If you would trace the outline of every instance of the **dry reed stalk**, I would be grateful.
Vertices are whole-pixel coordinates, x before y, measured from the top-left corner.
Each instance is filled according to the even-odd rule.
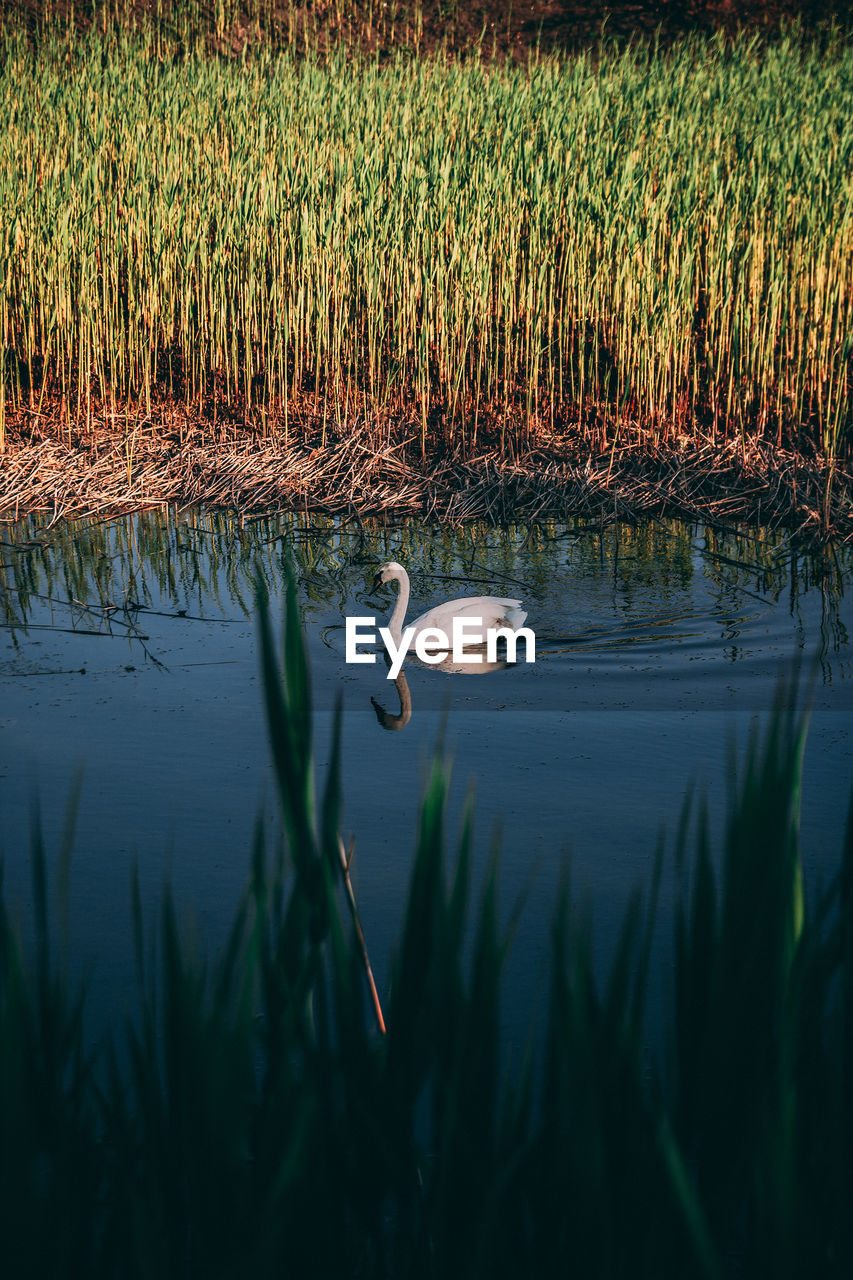
[[[350,874],[350,869],[354,852],[354,843],[351,839],[348,851],[344,847],[343,841],[339,836],[339,855],[349,908],[355,931],[360,954],[379,1030],[382,1035],[386,1035],[386,1026],[367,948]]]
[[[651,444],[643,433],[626,431],[622,445],[591,447],[588,436],[570,432],[544,434],[515,455],[496,447],[468,456],[462,447],[422,451],[419,435],[411,423],[357,419],[342,424],[340,433],[323,432],[319,423],[306,420],[287,446],[274,434],[263,437],[242,424],[206,428],[171,414],[159,424],[146,423],[137,435],[130,467],[125,430],[110,419],[94,420],[91,433],[68,436],[58,417],[29,415],[10,424],[0,478],[0,517],[8,522],[31,511],[49,511],[52,518],[120,515],[153,506],[198,504],[235,510],[245,516],[278,509],[433,519],[457,526],[473,518],[502,522],[581,517],[601,525],[651,515],[673,515],[725,524],[757,519],[770,527],[787,526],[810,538],[853,539],[853,477],[838,465],[827,493],[827,464],[760,443],[693,441],[675,448]]]

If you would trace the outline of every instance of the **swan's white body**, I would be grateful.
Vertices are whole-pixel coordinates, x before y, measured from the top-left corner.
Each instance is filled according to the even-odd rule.
[[[517,630],[523,626],[527,616],[521,605],[521,601],[490,596],[457,598],[438,605],[407,624],[407,630],[413,628],[413,641],[418,633],[429,628],[437,628],[449,636],[453,633],[453,618],[480,619],[482,624],[481,644],[485,647],[487,631],[502,628]],[[380,584],[396,580],[399,584],[398,598],[389,623],[389,629],[396,643],[400,644],[410,595],[410,582],[405,567],[394,561],[381,565],[374,580],[374,588]],[[467,643],[468,647],[476,647],[478,642],[473,633]]]

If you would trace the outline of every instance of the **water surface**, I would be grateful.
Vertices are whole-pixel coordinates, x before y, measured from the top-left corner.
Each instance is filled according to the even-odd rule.
[[[314,684],[316,750],[321,773],[328,756],[332,709],[339,695],[344,701],[344,815],[356,839],[355,875],[360,907],[380,986],[400,927],[423,778],[436,741],[443,740],[455,763],[449,826],[451,849],[468,790],[475,788],[478,868],[500,832],[504,905],[527,895],[509,976],[508,1035],[521,1035],[545,975],[548,925],[557,883],[570,859],[573,896],[591,912],[602,958],[606,958],[631,889],[647,884],[661,831],[674,832],[688,786],[706,790],[717,831],[725,808],[729,748],[767,715],[780,675],[798,658],[805,666],[813,707],[805,770],[802,849],[812,890],[835,874],[853,769],[853,652],[848,601],[849,551],[804,558],[778,533],[731,534],[673,521],[600,530],[567,525],[497,530],[480,524],[455,531],[410,523],[396,527],[296,517],[253,521],[195,511],[173,519],[150,513],[115,522],[50,525],[36,518],[5,527],[0,555],[0,833],[7,891],[25,903],[29,895],[28,849],[35,796],[50,856],[56,855],[75,779],[80,778],[72,886],[74,952],[104,1001],[131,980],[127,902],[131,867],[137,862],[149,912],[168,877],[183,910],[194,915],[206,937],[221,938],[245,883],[252,830],[260,811],[272,826],[274,810],[258,671],[254,598],[256,579],[262,576],[280,618],[286,565],[295,567]],[[454,595],[520,596],[537,639],[537,662],[483,674],[449,674],[407,662],[404,707],[382,664],[346,666],[343,619],[355,613],[385,620],[393,607],[393,589],[370,593],[377,563],[393,558],[408,566],[412,581],[411,617]],[[670,898],[665,875],[660,909],[661,935],[667,931]]]

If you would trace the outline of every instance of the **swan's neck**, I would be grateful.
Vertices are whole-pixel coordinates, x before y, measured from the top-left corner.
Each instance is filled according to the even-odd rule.
[[[408,605],[410,592],[410,582],[407,574],[402,567],[396,576],[399,586],[397,601],[389,623],[389,629],[398,645],[402,635],[403,625]]]

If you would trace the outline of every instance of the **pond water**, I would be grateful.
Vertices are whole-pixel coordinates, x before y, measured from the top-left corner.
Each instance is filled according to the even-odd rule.
[[[152,512],[113,522],[50,524],[34,517],[0,531],[0,834],[7,897],[28,904],[31,818],[37,805],[50,858],[58,851],[76,778],[80,787],[72,869],[71,922],[75,958],[90,980],[95,1011],[112,1006],[133,978],[129,941],[129,882],[136,862],[149,918],[166,879],[208,940],[223,937],[246,879],[253,828],[260,812],[272,824],[274,811],[257,656],[254,592],[258,574],[267,582],[274,618],[281,616],[286,564],[294,565],[313,678],[317,762],[323,776],[336,697],[344,700],[344,819],[355,838],[354,877],[365,931],[381,991],[400,928],[422,786],[435,743],[441,738],[455,761],[448,827],[451,851],[468,790],[476,789],[477,866],[483,867],[497,832],[502,843],[501,896],[507,911],[522,892],[525,904],[507,976],[506,1035],[521,1040],[547,973],[548,928],[557,883],[569,862],[573,895],[591,914],[599,955],[606,962],[632,888],[647,886],[662,829],[673,836],[688,786],[706,792],[717,832],[725,811],[729,752],[770,709],[778,679],[796,657],[804,660],[813,706],[805,766],[802,842],[809,883],[828,882],[837,865],[853,773],[853,647],[849,603],[850,551],[830,550],[817,560],[799,555],[782,534],[723,532],[685,523],[652,521],[640,527],[448,528],[275,517],[244,523],[222,514],[193,511],[172,518]],[[376,567],[389,558],[406,564],[412,579],[411,617],[453,596],[491,594],[521,598],[536,636],[536,662],[478,674],[448,673],[409,661],[399,690],[382,665],[346,665],[343,622],[350,614],[388,619],[396,589],[371,590]],[[665,873],[658,932],[665,942],[671,897]]]

